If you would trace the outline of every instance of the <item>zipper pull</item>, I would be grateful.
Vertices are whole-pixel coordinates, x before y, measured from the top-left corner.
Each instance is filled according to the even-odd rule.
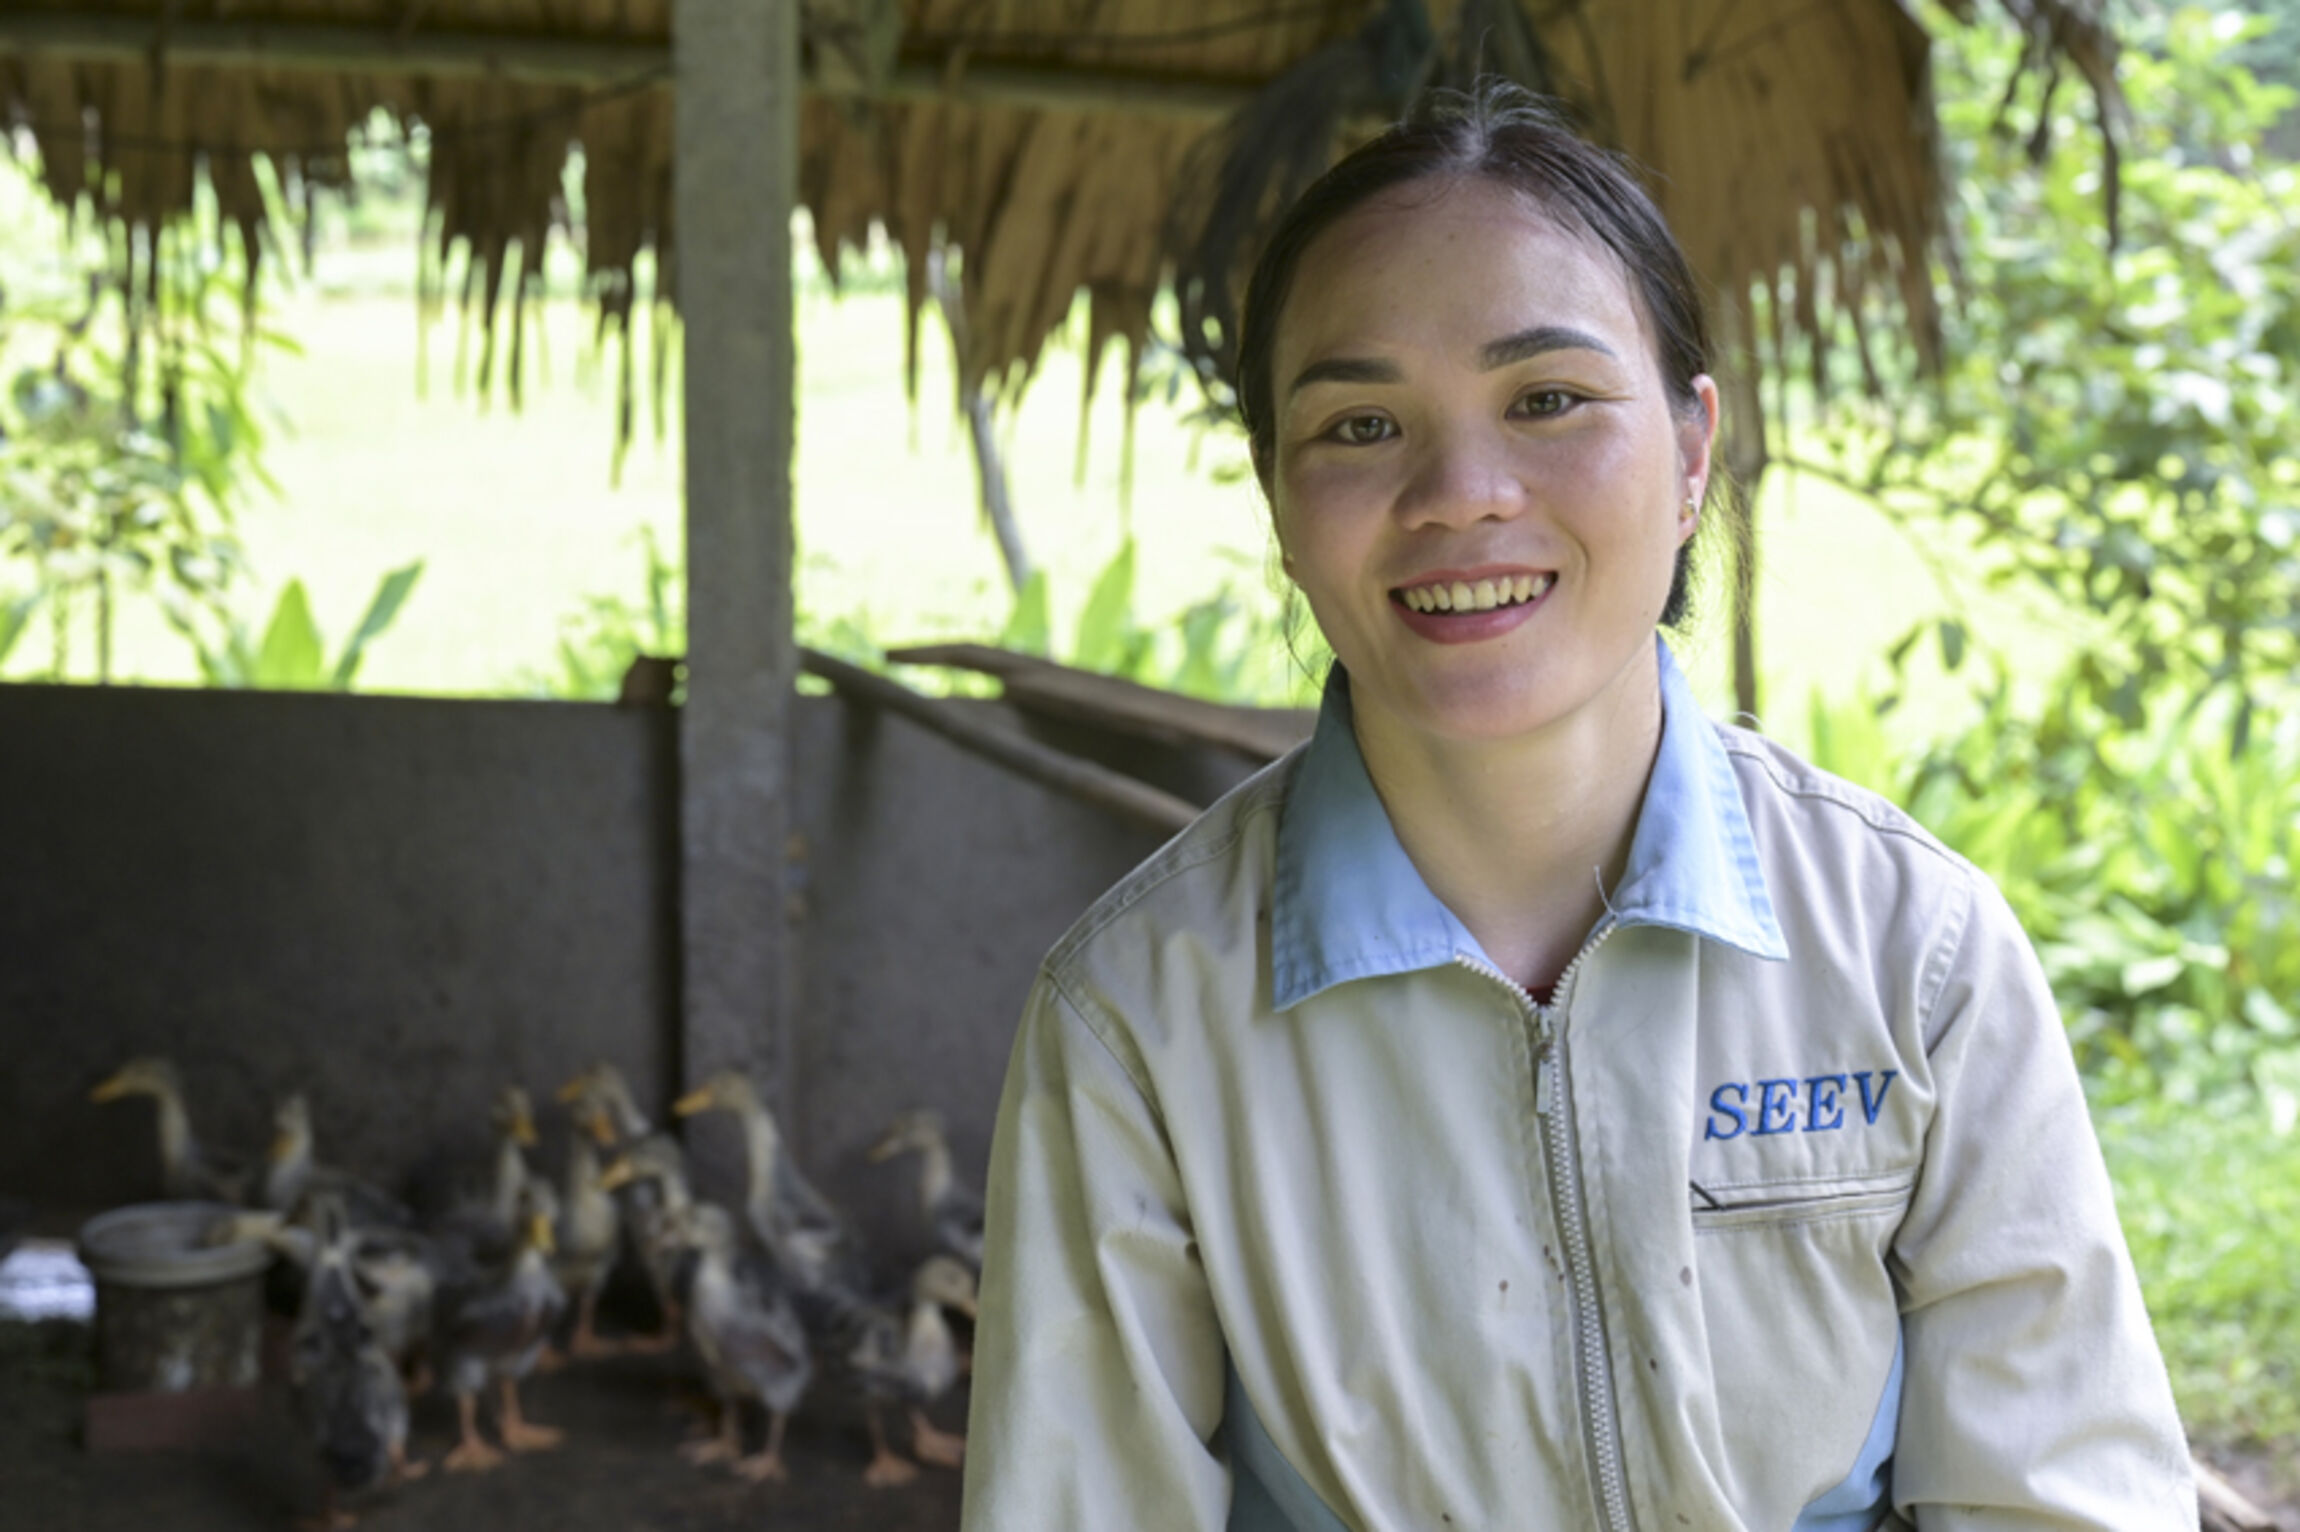
[[[1545,1118],[1549,1116],[1554,1104],[1554,1071],[1556,1054],[1554,1047],[1545,1047],[1537,1067],[1537,1090],[1536,1103],[1537,1115]]]

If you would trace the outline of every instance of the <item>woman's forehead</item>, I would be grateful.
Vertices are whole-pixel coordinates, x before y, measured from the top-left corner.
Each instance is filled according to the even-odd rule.
[[[1378,194],[1336,221],[1305,249],[1278,322],[1274,348],[1277,388],[1284,391],[1292,368],[1333,350],[1437,347],[1470,355],[1503,336],[1546,326],[1573,328],[1610,340],[1617,355],[1649,346],[1644,320],[1620,261],[1594,237],[1550,214],[1529,196],[1483,176],[1416,181]]]

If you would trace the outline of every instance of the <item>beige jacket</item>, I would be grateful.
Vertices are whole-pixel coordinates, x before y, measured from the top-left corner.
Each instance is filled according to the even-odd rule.
[[[2023,932],[1991,883],[1889,805],[1701,712],[1664,648],[1665,730],[1621,887],[1546,1008],[1499,974],[1411,868],[1364,773],[1338,679],[1312,743],[1237,790],[1101,900],[1047,958],[1016,1041],[995,1139],[964,1524],[968,1532],[1513,1528],[1661,1532],[1869,1532],[1875,1528],[2194,1529],[2197,1511],[2185,1447],[2058,1016]]]

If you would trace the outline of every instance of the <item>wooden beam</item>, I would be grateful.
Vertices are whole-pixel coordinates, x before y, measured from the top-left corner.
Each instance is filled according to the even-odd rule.
[[[0,50],[95,62],[139,62],[158,57],[183,65],[313,72],[418,75],[433,78],[497,78],[531,83],[600,86],[660,73],[668,85],[673,49],[664,42],[426,31],[322,24],[180,20],[167,24],[143,16],[50,14],[0,16]]]
[[[688,635],[686,704],[680,709],[683,1007],[680,1074],[690,1087],[720,1065],[748,1069],[789,1123],[796,944],[787,906],[785,874],[794,769],[791,726],[796,668],[792,584],[793,315],[790,224],[797,180],[797,6],[753,0],[674,0],[676,253],[682,309]]]
[[[1050,748],[1028,738],[976,722],[948,702],[924,696],[885,677],[811,649],[801,651],[802,669],[829,682],[845,697],[892,712],[1018,774],[1171,835],[1195,820],[1202,810],[1182,799],[1118,772]]]
[[[1275,759],[1309,738],[1317,717],[1312,710],[1246,708],[1210,702],[987,645],[954,642],[889,650],[891,662],[959,668],[998,676],[1009,700],[1023,709],[1114,729],[1167,744],[1210,745],[1262,764]]]
[[[673,48],[654,41],[504,33],[413,31],[371,26],[180,20],[167,24],[137,16],[49,14],[0,15],[0,51],[93,62],[142,62],[157,57],[182,65],[457,79],[484,79],[603,88],[670,80]],[[1056,111],[1127,110],[1151,116],[1209,122],[1225,118],[1252,98],[1252,85],[1107,68],[1009,64],[913,54],[899,62],[891,78],[874,91],[854,84],[799,82],[810,93],[905,102],[964,102]]]

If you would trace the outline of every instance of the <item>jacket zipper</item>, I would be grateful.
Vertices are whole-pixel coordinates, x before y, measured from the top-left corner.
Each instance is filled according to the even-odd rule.
[[[1522,988],[1488,964],[1457,955],[1456,962],[1501,984],[1536,1030],[1536,1109],[1541,1121],[1552,1202],[1567,1251],[1566,1274],[1585,1429],[1605,1532],[1635,1532],[1628,1501],[1615,1395],[1606,1356],[1603,1318],[1597,1299],[1594,1256],[1587,1224],[1580,1165],[1573,1146],[1571,1088],[1562,1068],[1565,1040],[1559,1024],[1580,966],[1617,927],[1610,918],[1596,928],[1560,976],[1550,1006],[1535,1004]]]

